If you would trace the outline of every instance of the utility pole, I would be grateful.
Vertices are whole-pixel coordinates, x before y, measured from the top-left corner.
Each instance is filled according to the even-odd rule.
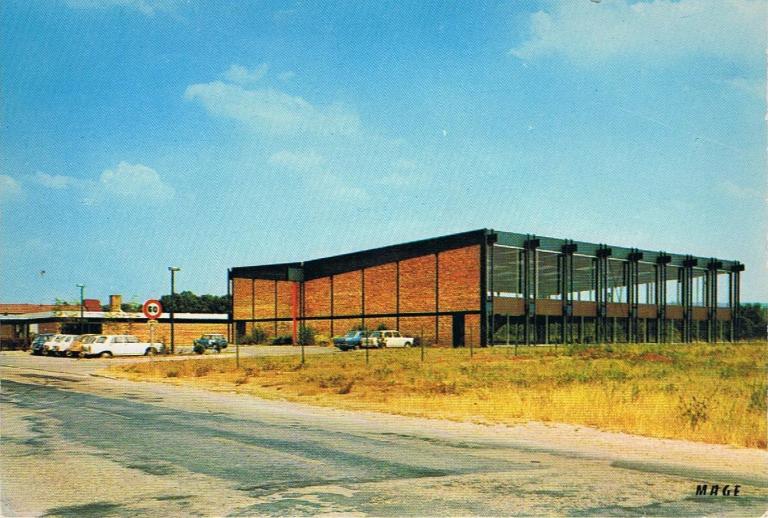
[[[171,300],[170,315],[171,337],[171,354],[175,354],[175,336],[174,332],[175,310],[175,273],[181,270],[181,268],[173,266],[168,267],[168,269],[171,273]]]
[[[80,290],[80,334],[84,334],[84,292],[85,284],[75,284]]]

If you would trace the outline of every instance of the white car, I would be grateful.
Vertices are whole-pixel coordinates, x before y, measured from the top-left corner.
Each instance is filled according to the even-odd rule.
[[[78,335],[53,334],[43,345],[43,353],[50,355],[65,355],[71,345],[77,336]]]
[[[135,335],[94,335],[89,337],[81,342],[82,353],[89,356],[93,356],[110,357],[120,355],[146,355],[150,356],[164,351],[164,345],[160,343],[141,342]]]
[[[413,337],[402,336],[398,330],[380,330],[371,334],[370,338],[384,344],[385,347],[410,347],[414,345],[415,341]]]
[[[57,334],[51,341],[46,344],[49,345],[48,353],[53,355],[66,356],[70,348],[79,336],[80,335],[73,335]]]

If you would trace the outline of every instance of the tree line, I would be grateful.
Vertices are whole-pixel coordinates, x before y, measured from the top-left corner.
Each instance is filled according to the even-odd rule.
[[[177,313],[228,313],[231,299],[231,295],[225,295],[221,296],[208,294],[198,295],[190,291],[184,291],[175,294],[175,306],[174,311]],[[142,312],[142,303],[136,302],[125,302],[121,304],[121,309],[126,312]],[[168,313],[173,306],[170,294],[161,295],[160,301],[162,305],[164,313]],[[110,310],[110,305],[103,305],[102,308],[105,312]],[[79,301],[74,304],[78,305]]]

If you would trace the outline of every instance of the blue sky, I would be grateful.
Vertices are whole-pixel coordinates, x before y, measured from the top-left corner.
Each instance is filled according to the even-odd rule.
[[[104,300],[113,292],[138,302],[168,292],[168,265],[179,265],[178,290],[225,294],[227,267],[313,258],[483,227],[744,261],[742,300],[766,300],[765,2],[692,0],[528,2],[326,2],[221,2],[158,0],[6,0],[0,4],[0,103],[0,302],[41,302],[78,298],[77,282],[87,284],[86,295]]]

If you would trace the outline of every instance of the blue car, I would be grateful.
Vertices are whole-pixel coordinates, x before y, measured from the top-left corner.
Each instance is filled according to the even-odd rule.
[[[335,337],[333,340],[334,346],[343,351],[354,349],[358,349],[362,347],[381,347],[381,344],[376,339],[371,337],[370,334],[363,331],[351,331],[341,337]]]

